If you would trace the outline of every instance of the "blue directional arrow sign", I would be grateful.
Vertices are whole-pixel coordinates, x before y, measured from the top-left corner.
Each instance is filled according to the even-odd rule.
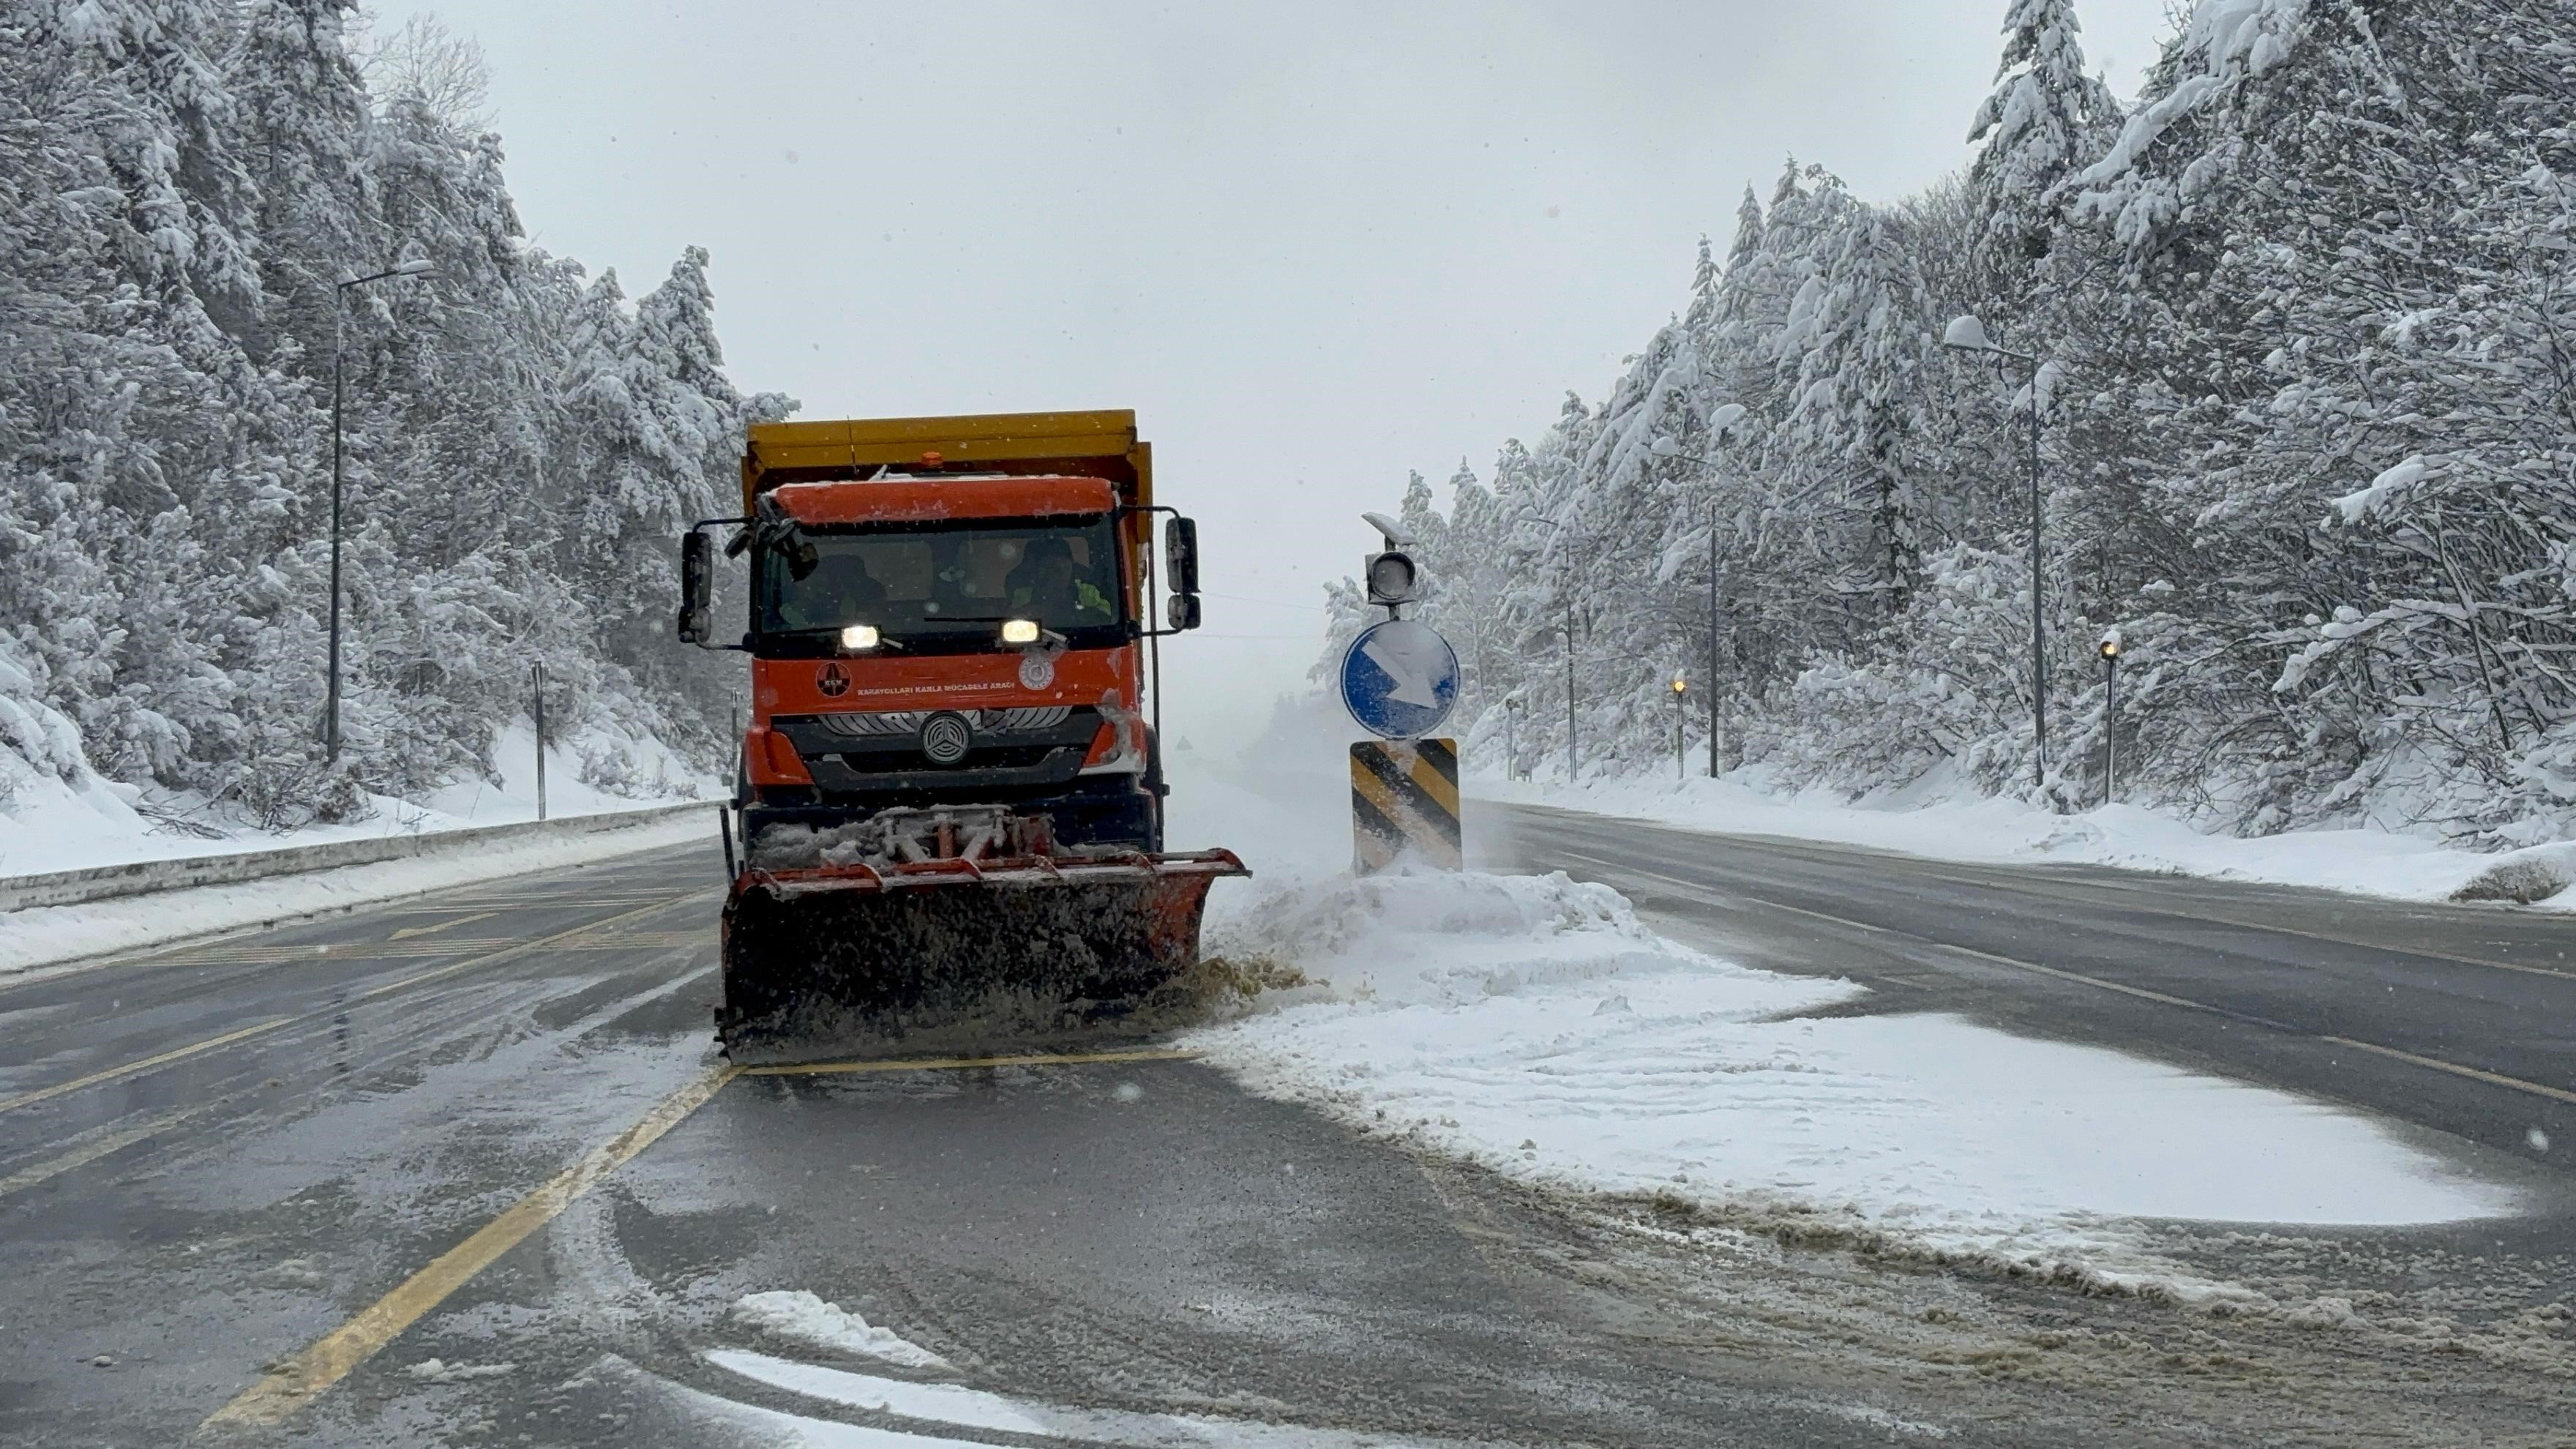
[[[1364,630],[1346,651],[1339,674],[1344,704],[1358,725],[1383,738],[1410,739],[1428,736],[1446,721],[1455,707],[1461,675],[1453,649],[1437,631],[1412,620],[1387,620]]]

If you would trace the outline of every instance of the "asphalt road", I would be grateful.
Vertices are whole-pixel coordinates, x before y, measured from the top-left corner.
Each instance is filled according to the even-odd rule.
[[[2458,1331],[2432,1344],[2208,1313],[1760,1235],[1655,1204],[1550,1199],[1245,1093],[1209,1067],[1130,1041],[1039,1062],[736,1074],[709,1042],[718,869],[712,844],[294,923],[0,988],[0,1442],[12,1445],[336,1444],[805,1444],[927,1449],[940,1444],[1623,1445],[2342,1443],[2562,1443],[2576,1371],[2548,1311],[2564,1212],[2540,1211],[2486,1241],[2386,1234],[2266,1240],[2267,1272],[2423,1295]],[[1753,849],[1693,837],[1644,854],[1671,885],[1630,874],[1645,903],[1787,967],[1915,978],[1926,1005],[2187,1054],[2205,1050],[2134,1010],[2209,1015],[1896,938],[1747,903],[1790,868]],[[2397,1011],[2384,1044],[2506,1075],[2547,1070],[2568,1023],[2514,1022],[2512,994],[2576,982],[2425,956],[2497,1034],[2483,1055]],[[2505,1139],[2546,1118],[2453,1090],[2448,1073],[2369,1054],[2345,1101],[2404,1065],[2423,1132],[2547,1193],[2566,1185],[2555,1163]],[[780,1336],[730,1312],[743,1295],[804,1289],[944,1357],[948,1370],[904,1369]],[[2157,954],[2141,944],[2080,961],[2045,953],[2096,930],[2192,939],[2109,880],[2103,915],[1963,943],[2094,973]],[[1549,821],[1549,847],[1614,862],[1637,850],[1635,828]],[[2554,947],[2520,915],[2452,951],[2539,966]],[[1858,919],[1852,866],[1785,904]],[[1878,895],[2018,888],[1945,866]],[[2204,968],[2169,962],[2144,991],[2212,990]],[[2206,1058],[2244,1076],[2272,1070],[2258,1051]],[[2358,1041],[2378,1017],[2335,1018]]]

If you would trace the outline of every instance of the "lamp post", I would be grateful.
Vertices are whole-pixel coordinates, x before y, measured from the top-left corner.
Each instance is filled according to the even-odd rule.
[[[1567,712],[1568,716],[1567,783],[1569,787],[1575,783],[1577,768],[1575,672],[1575,621],[1570,604],[1565,625]]]
[[[2030,491],[2031,642],[2034,722],[2034,784],[2045,786],[2046,740],[2046,692],[2042,608],[2042,510],[2040,445],[2041,417],[2037,387],[2040,359],[2036,351],[2026,353],[2008,350],[1993,342],[1976,316],[1961,316],[1950,321],[1941,340],[1944,347],[2023,363],[2027,370],[2030,404],[2030,432],[2028,452]]]
[[[547,819],[545,699],[545,671],[541,658],[532,664],[532,714],[535,738],[536,819],[541,822]]]
[[[1671,682],[1670,690],[1675,710],[1675,738],[1677,782],[1686,780],[1687,774],[1684,745],[1684,730],[1685,726],[1683,704],[1687,686],[1685,678],[1677,673]]]
[[[1713,492],[1709,502],[1709,516],[1708,675],[1713,684],[1718,675],[1719,606],[1722,563],[1718,550],[1718,500]],[[1748,410],[1739,403],[1726,403],[1713,410],[1707,422],[1713,437],[1723,446]],[[1712,460],[1682,453],[1677,443],[1669,436],[1659,436],[1649,449],[1656,457],[1682,460],[1713,469],[1723,466]],[[1712,695],[1708,777],[1715,779],[1720,775],[1720,748],[1714,700]],[[1681,682],[1676,679],[1677,697]]]
[[[2105,726],[2106,755],[2104,779],[2105,804],[2116,801],[2116,675],[2123,644],[2120,628],[2113,626],[2105,631],[2098,644],[2098,653],[2104,664],[2106,691]]]
[[[345,279],[334,283],[334,346],[333,350],[331,544],[327,703],[324,736],[326,760],[337,761],[341,744],[342,612],[343,431],[344,397],[343,375],[345,300],[348,289],[393,277],[417,277],[435,272],[435,261],[416,258],[371,275]]]

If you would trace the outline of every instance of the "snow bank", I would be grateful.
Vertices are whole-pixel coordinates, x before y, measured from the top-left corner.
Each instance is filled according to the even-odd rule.
[[[420,894],[478,881],[558,871],[630,853],[693,842],[707,845],[712,856],[716,826],[709,811],[627,827],[225,885],[153,893],[80,905],[22,910],[0,916],[0,978],[39,968],[282,919]],[[721,886],[720,869],[710,868],[705,879],[711,889]]]
[[[0,791],[0,876],[42,873],[138,861],[168,859],[535,820],[535,732],[523,721],[496,734],[494,758],[499,781],[468,780],[431,793],[418,802],[373,795],[371,816],[345,825],[318,824],[280,833],[255,829],[196,796],[155,795],[97,777],[83,764],[68,776],[48,773],[20,779],[14,792]],[[660,742],[605,728],[548,747],[547,800],[550,819],[647,809],[726,793],[723,782],[699,774]]]
[[[2205,835],[2169,817],[2122,803],[2059,816],[2013,800],[1950,792],[1940,777],[1850,803],[1824,790],[1789,797],[1767,793],[1755,772],[1741,771],[1720,779],[1632,778],[1575,787],[1473,778],[1468,787],[1479,798],[1555,806],[1706,830],[1833,841],[1962,861],[2086,863],[2165,873],[2313,887],[2410,900],[2538,898],[2506,895],[2461,896],[2464,887],[2501,864],[2551,847],[2504,856],[2455,849],[2418,837],[2364,829],[2296,831],[2250,838]]]
[[[809,1399],[911,1421],[900,1430],[863,1428],[717,1400],[736,1411],[756,1414],[769,1433],[757,1441],[827,1449],[991,1449],[991,1441],[936,1438],[918,1433],[912,1425],[943,1425],[1089,1445],[1116,1445],[1150,1449],[1395,1449],[1398,1445],[1447,1449],[1450,1442],[1205,1416],[1138,1412],[1051,1404],[962,1386],[885,1378],[731,1349],[705,1352],[706,1362],[748,1380]],[[704,1394],[659,1380],[667,1393]]]
[[[1714,959],[1653,936],[1614,890],[1565,878],[1426,873],[1277,886],[1210,930],[1211,951],[1292,964],[1316,984],[1263,997],[1246,1018],[1196,1032],[1189,1041],[1257,1093],[1314,1104],[1368,1130],[1390,1130],[1535,1183],[1675,1198],[1708,1210],[1899,1243],[1924,1252],[2104,1278],[2177,1277],[2141,1249],[2135,1217],[2313,1224],[2397,1224],[2505,1214],[2515,1206],[2503,1191],[2446,1179],[2438,1165],[2363,1120],[2316,1104],[2092,1048],[2025,1040],[1947,1016],[1801,1016],[1867,994],[1849,982],[1778,976]]]

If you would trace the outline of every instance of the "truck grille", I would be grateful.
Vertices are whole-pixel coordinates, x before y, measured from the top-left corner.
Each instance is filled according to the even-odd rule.
[[[805,717],[797,723],[809,723],[831,734],[857,738],[914,735],[933,711],[906,710],[871,712],[841,712]],[[1071,706],[1049,706],[955,711],[967,719],[978,738],[1047,731],[1065,722],[1073,712]]]

